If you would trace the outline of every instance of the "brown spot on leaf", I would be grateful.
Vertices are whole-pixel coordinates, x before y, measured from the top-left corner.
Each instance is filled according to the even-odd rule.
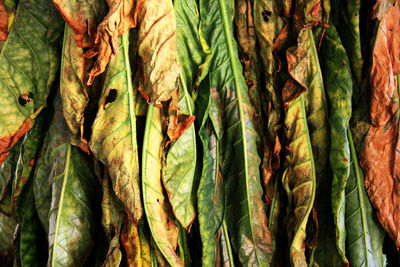
[[[30,167],[33,167],[35,163],[35,158],[31,158],[29,161],[29,163],[28,163]]]

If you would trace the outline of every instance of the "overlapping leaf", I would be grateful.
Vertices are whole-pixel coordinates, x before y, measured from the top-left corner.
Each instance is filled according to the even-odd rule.
[[[121,53],[116,56],[110,63],[108,67],[105,80],[102,94],[100,98],[97,115],[92,127],[92,135],[90,143],[91,148],[95,156],[99,160],[108,168],[114,190],[117,196],[121,201],[128,212],[131,219],[137,223],[142,216],[143,212],[139,182],[139,171],[136,121],[136,117],[134,111],[135,100],[133,96],[133,91],[138,89],[132,87],[131,73],[128,52],[128,32],[121,37]]]
[[[222,175],[225,182],[226,196],[226,211],[225,216],[228,227],[231,233],[231,239],[234,249],[238,255],[242,264],[264,265],[269,263],[271,250],[271,239],[267,224],[266,212],[262,198],[263,193],[259,170],[260,159],[257,153],[256,141],[258,137],[252,121],[253,109],[249,101],[246,83],[242,75],[242,68],[237,56],[236,43],[233,36],[232,21],[234,10],[233,1],[200,1],[201,27],[204,38],[214,53],[210,63],[209,73],[210,77],[210,86],[216,90],[221,96],[222,102],[222,119],[226,126],[226,142],[223,148],[223,154]],[[218,133],[216,128],[217,136],[223,136]]]
[[[175,224],[173,218],[168,214],[167,210],[168,200],[164,197],[161,176],[162,164],[161,160],[163,155],[163,139],[160,110],[152,105],[150,105],[147,113],[146,126],[143,143],[142,166],[142,179],[143,203],[146,216],[152,235],[157,246],[170,265],[175,266],[184,266],[175,252],[179,230]]]
[[[163,177],[164,182],[175,216],[185,229],[190,229],[192,223],[195,217],[194,196],[194,192],[193,188],[197,154],[196,141],[196,134],[194,124],[191,125],[176,141],[172,143],[166,157],[166,164]],[[181,84],[179,107],[181,112],[188,115],[194,115],[194,105],[189,92],[193,88],[198,69],[203,60],[204,54],[201,49],[198,32],[199,22],[199,16],[196,2],[179,0],[174,2],[175,6],[177,25],[178,55],[180,64],[184,66],[183,70],[180,77],[180,86]],[[191,33],[192,39],[187,38],[187,33]]]
[[[3,107],[0,112],[0,164],[4,161],[10,148],[14,145],[16,141],[32,127],[34,119],[46,104],[46,99],[48,95],[58,67],[57,48],[59,35],[62,30],[60,28],[60,17],[54,12],[52,12],[53,7],[51,2],[43,0],[28,1],[22,0],[19,2],[14,22],[10,32],[8,38],[1,51],[0,58],[0,95],[1,93],[0,105]]]

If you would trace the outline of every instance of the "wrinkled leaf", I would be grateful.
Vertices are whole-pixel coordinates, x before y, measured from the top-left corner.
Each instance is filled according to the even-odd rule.
[[[183,266],[175,252],[179,230],[175,224],[173,218],[170,217],[166,210],[167,201],[164,196],[163,191],[161,177],[161,161],[163,150],[163,139],[160,110],[151,105],[148,108],[143,145],[142,164],[142,185],[144,208],[151,233],[157,246],[168,262],[173,266]]]
[[[119,0],[106,0],[108,8],[108,13],[98,27],[95,42],[96,47],[86,53],[86,57],[92,57],[98,54],[96,61],[89,74],[88,85],[92,84],[94,77],[105,71],[106,67],[109,62],[112,55],[118,55],[118,47],[119,37],[125,33],[131,28],[136,26],[137,14],[137,10],[141,8],[143,4],[141,1]],[[136,7],[133,7],[134,3],[136,3]]]
[[[397,192],[400,184],[397,177],[400,173],[399,165],[400,167],[399,143],[398,139],[399,133],[399,79],[395,79],[396,75],[400,74],[400,43],[398,39],[400,32],[398,25],[400,18],[400,9],[399,4],[391,6],[386,16],[380,21],[373,48],[371,75],[371,99],[370,114],[371,124],[365,139],[365,143],[361,155],[361,162],[365,175],[365,183],[370,200],[377,210],[377,214],[380,222],[398,247],[400,246],[400,214],[396,211],[400,206],[400,198]]]
[[[143,80],[139,89],[148,102],[160,107],[162,101],[166,101],[170,99],[173,93],[177,88],[178,76],[180,69],[176,61],[177,55],[176,21],[174,11],[171,0],[147,0],[136,4],[141,6],[138,11],[138,24],[139,30],[138,34],[139,42],[139,55],[141,59],[139,67],[143,70]]]
[[[60,89],[63,105],[63,113],[67,124],[72,134],[72,144],[79,146],[85,151],[88,151],[86,142],[83,138],[84,113],[89,101],[88,94],[88,87],[85,83],[87,76],[88,69],[92,62],[88,59],[83,58],[83,49],[79,47],[75,39],[76,36],[72,30],[68,25],[65,25],[61,63],[60,78]],[[81,144],[81,140],[85,143]]]
[[[83,48],[84,47],[90,47],[94,45],[94,39],[96,36],[97,24],[104,14],[105,8],[103,1],[91,0],[53,0],[54,4],[62,15],[67,24],[72,28],[78,46]]]
[[[100,98],[97,115],[92,127],[92,135],[90,145],[95,156],[99,160],[108,168],[113,186],[114,191],[128,212],[131,219],[137,223],[142,216],[143,212],[139,182],[139,171],[136,121],[136,117],[134,111],[135,100],[133,96],[133,91],[138,89],[132,87],[132,83],[128,52],[128,32],[121,37],[121,53],[112,60],[109,65],[107,71],[102,94]]]
[[[17,140],[31,128],[33,124],[32,120],[37,116],[46,104],[46,99],[48,95],[58,67],[57,48],[59,35],[62,30],[61,20],[56,12],[52,12],[52,3],[44,0],[35,0],[31,1],[21,0],[19,3],[14,22],[8,38],[1,51],[0,59],[0,105],[3,107],[0,112],[0,164],[4,161],[10,148],[15,144]]]
[[[232,22],[234,11],[233,1],[200,1],[201,27],[204,38],[214,52],[210,65],[210,86],[220,93],[222,101],[223,120],[226,124],[226,144],[223,151],[222,175],[225,182],[226,210],[225,217],[228,228],[231,233],[231,239],[233,247],[243,265],[266,265],[270,261],[271,245],[271,237],[268,229],[265,208],[262,198],[263,191],[260,178],[259,167],[261,161],[258,155],[256,143],[258,136],[251,119],[254,111],[249,101],[248,94],[248,89],[242,74],[242,67],[238,59],[235,40],[233,35]],[[220,136],[216,128],[218,138]]]

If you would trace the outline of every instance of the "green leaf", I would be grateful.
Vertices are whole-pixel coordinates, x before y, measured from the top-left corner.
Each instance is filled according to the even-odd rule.
[[[350,266],[383,266],[383,260],[382,249],[384,233],[378,222],[366,193],[364,183],[364,177],[359,164],[349,124],[351,116],[353,85],[351,69],[346,53],[334,26],[330,24],[330,28],[326,29],[325,38],[321,48],[321,58],[323,58],[324,79],[331,106],[330,122],[331,126],[331,145],[330,160],[332,169],[334,173],[334,180],[332,184],[332,206],[336,228],[336,242],[343,259],[347,261],[346,253]]]
[[[258,137],[252,122],[253,109],[249,101],[246,83],[242,75],[242,67],[238,58],[236,44],[233,34],[232,23],[234,12],[233,1],[221,0],[200,1],[201,29],[205,40],[214,52],[209,69],[211,93],[214,89],[221,95],[222,103],[215,103],[216,107],[221,104],[223,120],[226,124],[226,132],[219,134],[218,128],[214,127],[218,138],[225,134],[223,153],[222,174],[226,187],[226,210],[225,217],[234,250],[239,256],[241,263],[245,265],[265,265],[269,263],[271,250],[271,237],[268,229],[265,209],[262,197],[263,191],[261,184],[259,169],[260,159],[257,153],[256,141]]]
[[[9,217],[1,213],[0,214],[0,256],[10,252],[12,250],[13,242],[14,231],[15,231],[17,224],[14,218],[13,217]]]
[[[190,229],[192,223],[195,217],[194,198],[193,189],[197,155],[196,136],[194,124],[191,125],[171,146],[166,156],[166,164],[163,177],[165,187],[168,193],[169,199],[176,217],[185,229]],[[194,105],[189,93],[193,86],[199,66],[202,62],[204,56],[199,39],[198,31],[199,19],[198,9],[196,3],[190,0],[179,0],[174,2],[177,22],[177,37],[178,59],[183,69],[180,78],[180,92],[179,109],[185,114],[190,115],[194,115]]]
[[[183,266],[175,252],[178,230],[173,220],[165,210],[168,204],[164,197],[161,179],[161,160],[163,152],[163,139],[160,110],[152,105],[149,105],[147,114],[146,125],[143,143],[142,162],[142,182],[143,200],[144,208],[151,233],[157,246],[170,265],[175,266]]]
[[[94,223],[94,213],[93,206],[96,178],[92,171],[93,167],[91,162],[87,155],[83,153],[80,149],[69,144],[70,135],[61,110],[61,101],[58,96],[55,101],[56,112],[51,123],[50,129],[47,134],[47,143],[45,143],[43,152],[44,164],[38,168],[48,167],[48,172],[41,170],[35,175],[46,175],[40,178],[40,182],[47,184],[47,188],[43,185],[45,189],[45,193],[39,190],[35,194],[35,200],[38,204],[38,198],[42,201],[47,201],[50,205],[44,205],[46,209],[37,207],[42,214],[39,213],[39,217],[44,215],[47,209],[47,216],[44,220],[48,225],[49,255],[48,263],[52,266],[69,266],[82,264],[87,256],[91,246],[95,224]]]
[[[49,113],[51,113],[51,110],[45,108],[44,112],[39,115],[35,121],[35,123],[31,130],[27,133],[23,139],[21,146],[20,152],[20,156],[17,163],[17,168],[15,174],[15,179],[13,180],[12,193],[12,204],[13,213],[16,217],[18,222],[21,223],[22,221],[24,210],[26,193],[25,192],[25,186],[27,182],[31,180],[31,176],[33,176],[34,168],[37,158],[37,156],[41,148],[45,131],[47,128],[47,122],[49,118]]]
[[[61,21],[59,15],[53,12],[52,3],[46,0],[20,0],[14,22],[10,31],[8,38],[3,47],[0,54],[0,96],[1,94],[0,105],[4,107],[0,112],[0,163],[2,163],[6,157],[10,148],[15,144],[17,140],[31,128],[33,124],[32,120],[37,116],[46,104],[46,100],[55,77],[58,67],[58,59],[56,55],[58,46],[58,38],[63,29],[60,29]]]
[[[14,178],[18,160],[20,153],[21,141],[18,142],[18,143],[14,145],[7,157],[5,161],[0,165],[0,200],[4,199],[9,184],[12,184],[13,178]]]
[[[361,48],[360,23],[360,14],[361,0],[350,0],[348,1],[333,1],[332,3],[334,11],[338,13],[337,16],[332,18],[335,25],[342,41],[342,43],[346,51],[350,64],[352,73],[354,76],[356,82],[356,86],[360,86],[362,79],[362,74],[363,60]]]
[[[107,69],[103,91],[99,103],[99,107],[96,118],[92,127],[92,135],[90,143],[91,148],[96,158],[100,161],[108,168],[113,186],[114,191],[128,212],[132,220],[138,222],[142,216],[143,212],[139,182],[139,171],[137,139],[136,118],[134,110],[135,100],[133,96],[133,90],[138,90],[132,87],[131,73],[129,59],[128,33],[125,33],[120,39],[120,52],[110,63]]]
[[[23,217],[21,221],[22,225],[21,230],[19,243],[20,251],[20,257],[22,266],[42,266],[46,264],[47,258],[47,246],[45,246],[47,240],[45,236],[39,219],[36,212],[34,199],[33,188],[31,187],[32,183],[31,182],[25,186],[29,187],[26,192],[24,211]]]

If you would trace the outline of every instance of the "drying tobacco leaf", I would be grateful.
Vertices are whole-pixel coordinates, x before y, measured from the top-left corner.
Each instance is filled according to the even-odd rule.
[[[32,183],[30,182],[25,198],[23,218],[21,218],[22,227],[21,228],[19,243],[19,248],[21,264],[23,266],[42,266],[46,264],[46,252],[47,246],[43,251],[43,246],[39,242],[42,240],[46,241],[46,237],[43,238],[39,235],[44,234],[41,224],[36,212]]]
[[[41,175],[40,180],[43,184],[41,188],[36,186],[35,199],[37,204],[39,199],[46,202],[45,209],[37,207],[39,213],[39,217],[46,215],[45,224],[47,224],[49,245],[49,256],[48,263],[52,266],[58,265],[65,266],[80,264],[84,261],[90,248],[93,237],[94,221],[92,208],[96,178],[91,170],[92,164],[86,155],[79,149],[69,144],[69,132],[62,114],[61,105],[61,99],[57,97],[55,103],[56,111],[47,134],[47,141],[44,145],[43,163],[37,166],[42,168],[47,167],[47,171],[41,170],[34,174]]]
[[[0,56],[0,104],[3,108],[0,112],[0,165],[5,159],[9,150],[16,142],[21,137],[33,126],[33,120],[40,112],[46,104],[46,99],[48,95],[58,67],[57,49],[58,39],[61,31],[62,21],[56,13],[52,11],[52,3],[45,0],[35,0],[31,1],[21,0],[19,3],[14,22],[9,33],[7,41],[2,48]]]
[[[105,71],[106,67],[110,60],[112,55],[118,55],[118,38],[131,28],[136,26],[137,22],[137,15],[138,9],[140,9],[145,1],[141,0],[136,1],[128,0],[105,0],[109,9],[107,15],[99,25],[97,31],[95,42],[95,46],[96,47],[86,52],[85,56],[90,58],[96,55],[98,55],[95,63],[89,74],[88,85],[92,84],[94,77]],[[136,4],[134,9],[134,3]]]
[[[288,141],[287,147],[288,151],[285,161],[285,172],[282,179],[282,182],[288,196],[289,204],[287,218],[287,226],[290,248],[289,250],[291,263],[295,266],[308,266],[304,252],[305,248],[306,228],[308,217],[312,209],[315,197],[316,178],[314,157],[312,151],[311,139],[308,127],[304,93],[304,89],[297,85],[293,80],[289,80],[283,89],[283,98],[285,109],[285,118],[284,123],[285,135]]]
[[[64,31],[63,45],[61,61],[60,80],[60,89],[63,105],[63,113],[67,124],[71,132],[72,136],[71,140],[72,144],[79,146],[87,153],[89,150],[83,136],[84,112],[89,100],[88,93],[88,86],[84,83],[87,79],[87,73],[92,61],[83,57],[84,50],[79,47],[75,38],[77,36],[66,23]]]
[[[178,77],[180,69],[176,61],[177,57],[177,53],[176,20],[171,0],[148,0],[141,2],[141,6],[138,10],[138,23],[139,55],[141,59],[139,67],[143,70],[143,77],[139,89],[148,102],[158,107],[161,107],[161,102],[169,100],[177,88]]]
[[[260,54],[263,65],[263,75],[265,78],[265,101],[262,106],[267,123],[266,127],[266,132],[263,136],[264,147],[262,161],[262,172],[264,184],[266,188],[266,199],[267,203],[271,201],[276,188],[271,186],[270,180],[280,167],[280,159],[279,155],[281,148],[278,133],[281,127],[281,111],[282,105],[280,97],[276,92],[275,75],[279,71],[280,65],[279,59],[276,58],[276,54],[281,47],[287,35],[287,27],[284,21],[280,16],[280,3],[276,1],[254,0],[254,20],[256,32],[260,46]]]
[[[105,6],[103,1],[91,0],[53,0],[54,4],[57,8],[67,24],[72,28],[78,46],[82,48],[86,47],[90,47],[94,46],[98,21],[101,20],[105,12]]]
[[[349,178],[352,158],[350,154],[348,130],[349,130],[349,123],[351,116],[351,103],[353,88],[352,77],[348,59],[344,48],[334,25],[331,24],[327,30],[321,48],[321,65],[324,75],[324,82],[329,98],[331,105],[329,122],[331,127],[331,136],[330,161],[333,174],[333,178],[331,192],[332,208],[336,230],[336,244],[344,263],[348,263],[346,256],[345,243],[346,238],[345,217],[345,190],[347,182]]]
[[[363,60],[361,48],[360,23],[360,14],[361,0],[350,0],[348,1],[336,1],[332,2],[333,7],[331,8],[338,13],[337,18],[334,18],[334,13],[332,16],[333,22],[335,25],[340,36],[343,45],[345,49],[351,66],[351,70],[355,80],[357,87],[361,85],[362,78],[362,74]]]
[[[142,163],[142,180],[143,202],[144,208],[151,233],[157,246],[168,262],[173,266],[184,266],[175,252],[179,230],[175,224],[173,219],[167,211],[168,200],[164,198],[161,176],[162,166],[163,143],[164,137],[162,133],[162,127],[160,109],[156,108],[151,104],[148,108],[143,144]]]
[[[121,234],[121,241],[125,249],[127,260],[128,265],[131,266],[135,266],[140,267],[142,266],[141,255],[141,248],[138,230],[138,227],[133,224],[128,218],[129,217],[125,217],[124,223]]]
[[[13,240],[14,232],[16,228],[17,224],[13,217],[9,217],[1,213],[0,214],[0,256],[1,258],[11,254],[13,254]]]
[[[365,184],[371,201],[377,210],[377,214],[380,221],[383,226],[398,248],[400,245],[400,215],[397,211],[400,206],[400,197],[398,193],[400,169],[399,140],[399,81],[398,76],[400,73],[400,43],[398,39],[400,32],[398,25],[400,18],[400,8],[398,3],[390,7],[388,12],[379,23],[372,54],[371,83],[372,91],[370,111],[371,124],[368,132],[365,138],[365,142],[361,157],[361,164],[365,173]]]
[[[103,190],[102,209],[102,224],[106,233],[109,242],[109,246],[105,261],[103,264],[105,266],[118,266],[120,263],[122,258],[122,254],[119,248],[119,240],[123,222],[124,216],[124,212],[123,205],[119,201],[114,192],[112,187],[108,172],[106,169],[102,181]]]
[[[349,61],[334,25],[330,24],[330,28],[326,30],[325,38],[321,47],[322,66],[324,71],[324,80],[331,105],[330,123],[331,127],[331,145],[330,160],[332,169],[334,173],[334,179],[332,185],[332,207],[336,229],[336,243],[344,263],[348,263],[352,266],[383,266],[382,252],[383,232],[377,221],[365,191],[363,174],[358,164],[358,160],[349,124],[351,113],[353,86],[352,76]]]
[[[2,42],[6,41],[8,33],[8,14],[6,8],[4,4],[4,0],[0,0],[0,42]]]
[[[252,122],[254,111],[248,97],[248,89],[242,74],[242,67],[238,58],[235,39],[234,39],[232,23],[234,8],[233,1],[200,1],[201,31],[205,40],[214,52],[209,66],[210,80],[210,87],[221,95],[221,103],[222,121],[221,126],[226,126],[226,133],[214,127],[219,139],[225,134],[223,150],[222,176],[225,181],[226,210],[225,217],[227,226],[231,233],[231,242],[242,264],[247,265],[265,265],[269,263],[271,255],[271,237],[268,229],[265,208],[262,197],[263,193],[259,171],[260,159],[257,152],[256,140],[259,138]]]
[[[105,165],[109,171],[114,191],[123,204],[131,219],[137,224],[143,213],[143,209],[141,201],[141,193],[139,183],[139,171],[137,139],[136,118],[134,111],[135,100],[133,96],[133,91],[138,89],[132,87],[131,73],[129,59],[128,33],[125,33],[121,38],[120,52],[110,63],[107,70],[102,93],[99,102],[99,106],[96,118],[92,127],[92,134],[90,145],[95,157]]]
[[[185,229],[190,229],[192,223],[195,218],[195,213],[193,187],[196,164],[197,151],[196,142],[196,134],[193,122],[184,133],[174,142],[171,145],[166,156],[166,165],[163,170],[163,179],[166,190],[176,218]],[[194,115],[194,105],[189,92],[193,87],[198,69],[203,60],[204,54],[201,49],[198,30],[199,21],[199,17],[197,5],[194,1],[188,0],[178,0],[174,2],[176,14],[177,26],[178,62],[185,66],[180,76],[181,93],[179,103],[179,108],[182,113],[189,115]],[[191,33],[192,38],[188,38],[187,33]]]
[[[42,146],[43,138],[44,134],[47,129],[46,124],[49,117],[50,110],[45,108],[44,112],[39,115],[35,121],[35,123],[31,130],[25,135],[22,141],[20,148],[20,153],[15,174],[15,178],[13,179],[12,194],[12,204],[13,215],[16,216],[17,221],[20,223],[22,222],[22,217],[24,212],[25,200],[25,186],[31,179],[31,177],[34,171],[34,167],[36,163],[37,156]]]
[[[4,199],[8,186],[12,184],[15,173],[20,152],[21,141],[19,141],[10,151],[5,161],[0,166],[0,200]]]

